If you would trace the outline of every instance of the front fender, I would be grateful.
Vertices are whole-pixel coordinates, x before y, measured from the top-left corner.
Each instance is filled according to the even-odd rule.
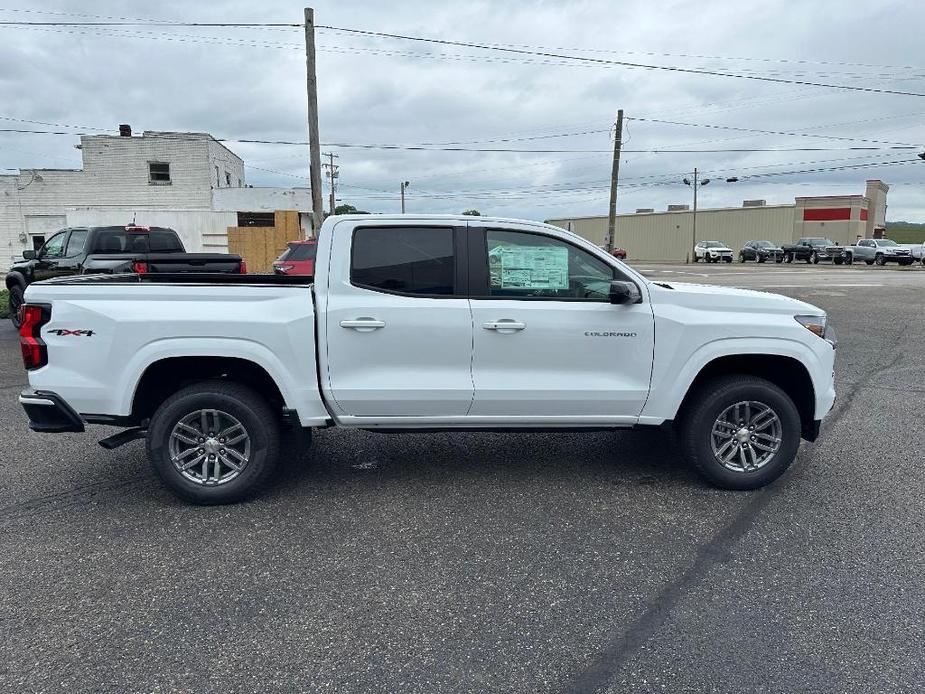
[[[829,410],[834,399],[834,390],[831,377],[834,361],[834,351],[826,341],[818,340],[819,344],[814,348],[803,342],[786,338],[773,338],[734,337],[716,339],[701,345],[688,355],[679,351],[671,358],[656,364],[649,397],[642,411],[640,420],[649,423],[658,423],[675,418],[684,399],[695,379],[707,365],[719,358],[734,356],[758,356],[765,355],[793,358],[806,368],[812,382],[814,393],[816,419],[821,419]]]

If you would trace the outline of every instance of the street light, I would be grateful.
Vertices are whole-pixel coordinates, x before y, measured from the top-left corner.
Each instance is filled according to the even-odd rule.
[[[404,181],[400,183],[401,195],[401,213],[404,214],[405,212],[405,193],[406,189],[410,186],[410,181]]]
[[[693,207],[692,230],[692,245],[688,262],[693,262],[695,258],[695,253],[694,248],[696,245],[696,221],[698,205],[698,187],[709,184],[711,179],[705,179],[698,181],[699,172],[695,167],[693,175],[693,182],[689,179],[685,177],[683,183],[689,186],[693,186]]]

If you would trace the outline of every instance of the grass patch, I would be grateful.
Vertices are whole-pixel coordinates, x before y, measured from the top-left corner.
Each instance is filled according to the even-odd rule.
[[[915,244],[925,242],[925,226],[916,226],[902,227],[899,226],[895,227],[889,227],[886,231],[886,237],[891,239],[899,243],[910,243]]]
[[[5,290],[0,291],[0,319],[7,319],[10,317],[9,304],[9,291],[4,289]]]

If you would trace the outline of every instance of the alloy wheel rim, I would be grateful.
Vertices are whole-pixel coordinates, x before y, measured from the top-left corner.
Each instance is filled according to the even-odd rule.
[[[200,409],[185,415],[174,425],[169,438],[169,456],[174,467],[185,479],[202,486],[216,486],[228,483],[243,472],[250,460],[251,452],[251,439],[246,429],[240,421],[226,412],[215,409]]]
[[[777,454],[782,444],[782,426],[780,418],[770,406],[762,402],[745,400],[735,403],[722,411],[714,422],[711,433],[711,444],[714,457],[723,467],[734,472],[749,473],[759,470],[769,464]]]

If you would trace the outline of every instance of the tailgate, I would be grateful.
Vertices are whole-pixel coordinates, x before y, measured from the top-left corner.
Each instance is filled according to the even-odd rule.
[[[241,269],[241,257],[233,254],[201,253],[162,253],[160,254],[148,254],[143,260],[147,263],[147,273],[182,273],[186,272],[207,273],[239,273]]]

